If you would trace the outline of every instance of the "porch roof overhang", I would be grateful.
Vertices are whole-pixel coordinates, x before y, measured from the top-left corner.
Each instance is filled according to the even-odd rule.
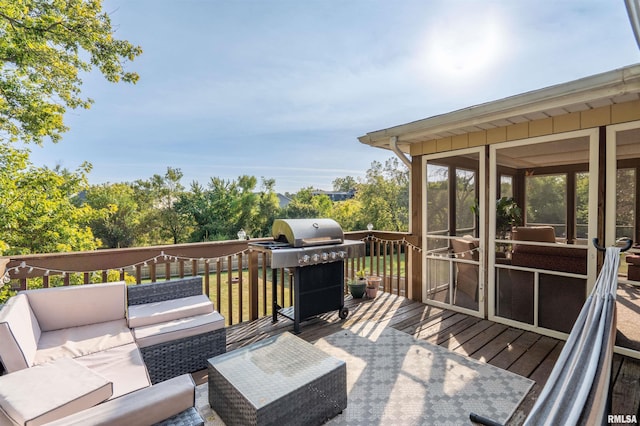
[[[635,64],[630,66],[572,81],[482,104],[392,127],[368,133],[358,138],[361,143],[380,148],[393,150],[394,141],[402,152],[409,153],[412,144],[480,131],[582,111],[632,101],[640,100],[640,64]]]

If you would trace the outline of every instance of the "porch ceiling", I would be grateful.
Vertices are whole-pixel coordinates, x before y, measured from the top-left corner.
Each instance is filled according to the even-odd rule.
[[[397,145],[404,152],[408,153],[411,144],[500,127],[562,115],[640,99],[640,63],[627,67],[522,94],[428,118],[368,133],[358,138],[360,142],[377,148],[392,149],[390,142],[391,137],[397,137]]]

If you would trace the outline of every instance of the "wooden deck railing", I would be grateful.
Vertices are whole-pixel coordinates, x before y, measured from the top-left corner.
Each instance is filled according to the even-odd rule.
[[[131,284],[164,280],[178,277],[203,275],[204,289],[229,325],[270,315],[272,306],[271,269],[262,267],[268,263],[267,254],[252,251],[245,240],[230,240],[225,241],[79,252],[16,256],[11,256],[6,264],[6,272],[15,290],[66,285],[80,285],[89,283],[124,280]],[[366,247],[366,256],[345,261],[345,279],[353,278],[358,270],[364,270],[369,275],[381,276],[384,291],[407,296],[411,279],[406,254],[416,248],[408,234],[372,231],[346,233],[344,238],[352,240],[364,240]],[[277,299],[280,306],[286,307],[293,305],[292,275],[281,269],[279,276],[288,278],[278,280]]]

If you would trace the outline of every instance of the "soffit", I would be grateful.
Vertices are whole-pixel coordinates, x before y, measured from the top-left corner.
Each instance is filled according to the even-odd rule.
[[[408,153],[411,144],[444,138],[532,121],[583,111],[626,102],[640,100],[640,64],[639,64],[569,82],[479,105],[389,128],[371,132],[358,138],[361,143],[390,150],[390,139],[396,136],[400,150]]]

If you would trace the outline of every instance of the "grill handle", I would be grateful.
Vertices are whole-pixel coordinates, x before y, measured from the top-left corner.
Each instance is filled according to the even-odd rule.
[[[328,245],[339,244],[343,242],[342,239],[336,239],[321,237],[317,238],[313,238],[303,239],[302,240],[303,247],[306,247],[322,245]]]

